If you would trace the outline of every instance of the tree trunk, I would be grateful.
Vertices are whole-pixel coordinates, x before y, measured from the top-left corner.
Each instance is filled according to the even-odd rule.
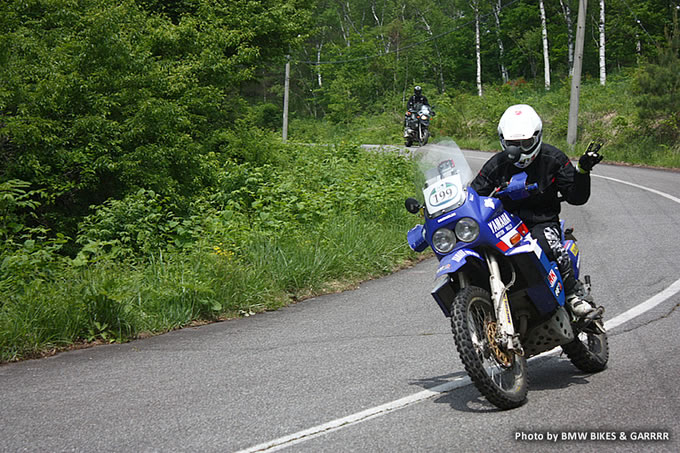
[[[445,92],[445,84],[444,80],[443,73],[442,57],[437,44],[436,40],[433,41],[438,60],[437,68],[436,71],[438,76],[439,82],[439,87],[441,93]],[[421,18],[426,28],[428,35],[432,37],[433,33],[431,28],[424,15],[418,8],[417,11]]]
[[[603,87],[606,82],[606,75],[605,52],[605,0],[600,0],[600,18],[599,31],[600,35],[599,52],[600,76],[600,83]]]
[[[385,53],[389,53],[390,41],[385,39],[383,31],[383,24],[384,18],[382,17],[379,18],[377,14],[376,9],[375,0],[371,5],[371,12],[376,23],[377,27],[379,27],[380,33],[380,39],[382,43],[382,47]]]
[[[481,49],[480,28],[480,24],[479,5],[478,0],[474,0],[471,4],[474,12],[475,18],[475,40],[476,54],[477,76],[477,81],[478,96],[483,96],[482,82],[481,73]]]
[[[317,80],[319,88],[323,87],[322,86],[322,81],[321,66],[320,61],[321,63],[321,51],[323,46],[323,42],[316,44],[317,56],[317,63],[316,67],[317,73]]]
[[[574,58],[574,47],[573,24],[571,14],[571,9],[568,3],[566,3],[562,0],[560,0],[561,9],[566,22],[567,28],[568,50],[568,61],[569,75],[572,76],[573,74]]]
[[[506,83],[509,81],[509,75],[505,64],[504,51],[504,47],[503,42],[500,36],[500,16],[501,4],[500,0],[497,0],[493,5],[493,11],[495,19],[496,27],[497,44],[499,49],[499,56],[500,70],[503,82]]]
[[[544,4],[543,0],[539,0],[539,4],[541,16],[542,30],[543,51],[544,59],[544,69],[545,89],[550,91],[550,70],[549,53],[547,31],[547,24],[545,12]]]

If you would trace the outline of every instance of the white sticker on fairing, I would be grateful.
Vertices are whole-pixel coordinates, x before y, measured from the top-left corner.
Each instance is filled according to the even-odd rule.
[[[441,223],[446,221],[456,216],[457,215],[456,211],[438,219],[437,222],[437,223]]]
[[[517,228],[516,227],[510,230],[501,237],[500,238],[501,241],[506,244],[509,248],[513,247],[513,245],[510,239],[518,234]]]
[[[524,243],[521,245],[512,249],[509,253],[513,255],[516,254],[533,252],[540,260],[543,252],[537,240],[533,238],[529,235],[525,236]]]
[[[458,204],[465,193],[460,176],[457,172],[456,174],[449,176],[438,181],[434,184],[427,187],[423,190],[423,193],[428,212],[433,213],[440,212]]]
[[[492,232],[498,237],[498,233],[504,229],[508,225],[511,223],[511,219],[507,213],[503,212],[502,214],[488,222],[488,225]]]
[[[462,261],[465,257],[472,255],[473,256],[479,256],[475,252],[467,250],[459,250],[452,256],[452,260],[454,260],[458,262]]]

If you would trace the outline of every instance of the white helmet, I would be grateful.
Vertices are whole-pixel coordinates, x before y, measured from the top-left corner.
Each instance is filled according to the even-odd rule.
[[[542,141],[542,122],[539,116],[531,106],[523,104],[518,104],[510,107],[506,110],[499,121],[498,130],[501,145],[504,151],[510,146],[514,146],[519,148],[520,154],[519,159],[513,164],[520,168],[525,168],[533,162],[541,149]]]

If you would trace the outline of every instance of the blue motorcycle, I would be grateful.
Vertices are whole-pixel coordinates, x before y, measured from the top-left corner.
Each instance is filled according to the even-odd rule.
[[[502,197],[518,200],[530,196],[538,187],[527,183],[527,173],[518,174],[488,197],[480,196],[469,186],[473,174],[462,152],[454,142],[423,147],[413,156],[419,169],[419,183],[422,188],[422,201],[412,198],[406,199],[406,209],[413,214],[423,212],[426,221],[407,232],[409,246],[420,253],[430,246],[439,260],[434,289],[430,292],[444,314],[451,319],[452,330],[458,352],[468,374],[479,391],[493,404],[503,410],[518,407],[526,401],[528,389],[527,358],[560,346],[575,366],[585,372],[599,372],[606,368],[609,354],[607,334],[602,323],[603,308],[599,307],[584,319],[576,319],[566,310],[562,279],[556,263],[549,260],[526,226],[520,219],[503,208]],[[563,245],[570,255],[575,275],[579,279],[580,254],[571,230],[565,230],[562,224]],[[578,286],[582,298],[594,306],[589,276],[585,276]]]

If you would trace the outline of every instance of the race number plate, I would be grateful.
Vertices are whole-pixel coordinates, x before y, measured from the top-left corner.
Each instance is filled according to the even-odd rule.
[[[459,203],[463,196],[463,191],[460,176],[456,174],[440,180],[424,189],[424,196],[427,206],[428,212],[433,213],[439,212],[444,210]]]

